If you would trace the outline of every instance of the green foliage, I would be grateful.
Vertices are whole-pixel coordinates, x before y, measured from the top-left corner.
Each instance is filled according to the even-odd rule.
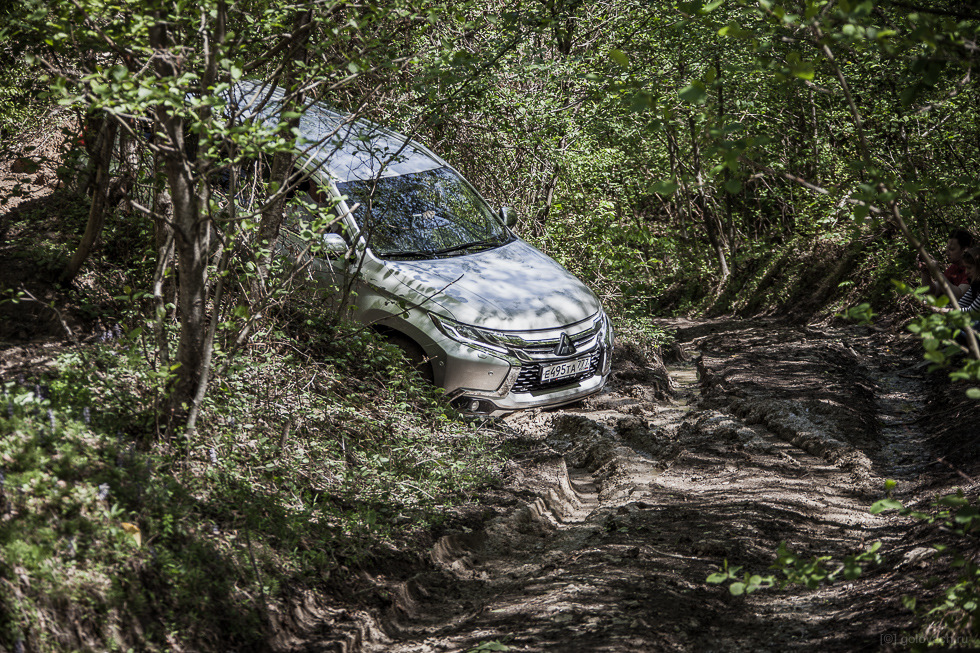
[[[617,342],[622,343],[627,342],[635,346],[648,358],[654,358],[655,353],[658,357],[675,339],[675,332],[653,323],[649,315],[638,308],[633,311],[624,310],[614,321]]]
[[[0,53],[0,70],[5,71],[0,81],[0,134],[3,144],[0,151],[5,150],[12,140],[12,136],[36,129],[40,124],[46,106],[41,98],[44,88],[37,76],[33,75],[20,56],[3,56],[8,53]],[[2,152],[7,156],[11,152]]]
[[[471,491],[494,479],[493,432],[456,421],[434,394],[417,390],[397,353],[371,332],[341,335],[328,359],[312,363],[296,341],[281,330],[217,377],[201,417],[200,437],[178,448],[156,438],[158,406],[167,376],[147,365],[138,336],[75,350],[59,359],[56,372],[36,382],[7,382],[0,398],[0,469],[4,493],[0,539],[0,645],[12,650],[19,640],[35,651],[74,647],[47,625],[67,618],[66,605],[85,615],[85,632],[100,639],[105,648],[134,646],[132,625],[140,623],[142,647],[214,648],[208,641],[239,648],[261,648],[266,636],[261,595],[274,604],[331,577],[343,581],[348,569],[384,542],[396,542],[445,519],[448,507],[466,500]]]
[[[84,229],[88,213],[87,201],[80,201],[70,193],[57,193],[43,206],[22,209],[9,218],[8,225],[20,224],[24,227],[17,230],[17,235],[11,234],[9,244],[14,248],[13,257],[30,261],[43,276],[54,276],[63,268],[77,242],[77,233]],[[37,230],[28,227],[47,221],[51,213],[57,214],[63,230],[52,234],[48,237],[39,237]]]
[[[942,368],[953,368],[949,375],[952,381],[977,382],[980,378],[980,361],[969,355],[970,351],[966,332],[966,328],[973,325],[974,320],[970,313],[960,311],[955,307],[948,309],[949,299],[944,296],[935,297],[929,294],[926,287],[913,288],[901,282],[894,282],[900,292],[913,297],[924,306],[933,310],[911,320],[906,328],[911,332],[921,338],[924,351],[924,359],[930,363],[929,371],[933,371]],[[971,389],[966,392],[972,398],[977,398],[975,389]]]
[[[954,494],[942,496],[936,499],[928,511],[911,509],[891,497],[877,501],[871,508],[872,514],[895,511],[901,516],[910,517],[935,527],[949,536],[953,541],[933,545],[938,565],[955,572],[955,578],[945,589],[939,599],[925,604],[916,596],[906,596],[902,603],[917,614],[929,639],[954,638],[958,642],[975,647],[980,641],[980,564],[976,562],[975,547],[977,534],[980,530],[980,505],[975,497],[969,497],[960,489]]]
[[[708,576],[706,582],[714,584],[722,584],[730,581],[729,590],[732,595],[740,595],[775,586],[781,589],[789,585],[801,585],[809,589],[815,589],[823,585],[832,583],[840,577],[849,580],[857,578],[868,564],[880,564],[882,558],[878,552],[881,546],[881,542],[876,542],[860,553],[848,556],[841,561],[834,561],[832,556],[814,556],[809,559],[804,559],[793,552],[787,547],[785,542],[781,542],[777,550],[776,559],[770,569],[776,570],[782,577],[772,574],[764,576],[744,572],[739,576],[740,567],[728,565],[727,559],[718,571]]]
[[[862,303],[856,306],[848,308],[844,313],[838,314],[838,317],[853,321],[859,324],[867,325],[872,323],[875,315],[872,311],[869,303]]]
[[[774,576],[763,577],[759,575],[745,572],[740,576],[741,566],[729,566],[727,558],[718,571],[708,576],[706,582],[713,584],[721,584],[730,581],[729,590],[731,594],[737,596],[753,592],[761,588],[774,586],[775,582]]]
[[[975,559],[975,539],[980,526],[980,506],[975,498],[967,497],[962,490],[936,499],[929,510],[911,509],[890,496],[897,483],[889,479],[885,484],[886,498],[877,501],[869,508],[872,514],[894,511],[901,515],[932,525],[953,538],[953,542],[933,545],[936,560],[945,568],[955,572],[955,578],[944,590],[940,598],[926,605],[916,596],[903,597],[903,605],[918,614],[925,640],[968,642],[974,646],[980,639],[980,566]],[[775,562],[770,568],[776,570],[782,577],[772,574],[764,576],[742,571],[742,567],[729,565],[727,559],[718,570],[707,577],[706,582],[714,584],[727,584],[732,595],[740,595],[775,586],[781,588],[791,584],[801,585],[809,589],[816,589],[841,577],[847,580],[857,579],[868,565],[882,564],[881,542],[876,542],[860,553],[836,561],[830,556],[815,556],[807,560],[793,553],[783,542],[779,545]]]

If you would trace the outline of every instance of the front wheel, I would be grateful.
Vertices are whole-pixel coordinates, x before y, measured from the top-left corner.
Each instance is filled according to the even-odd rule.
[[[418,372],[421,378],[428,383],[434,384],[434,374],[431,361],[420,346],[408,337],[397,333],[393,333],[386,336],[389,341],[400,349],[412,365]]]

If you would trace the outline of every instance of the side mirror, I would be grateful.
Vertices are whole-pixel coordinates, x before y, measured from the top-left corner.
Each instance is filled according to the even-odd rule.
[[[324,253],[328,255],[343,255],[348,251],[349,247],[348,243],[340,234],[332,233],[327,233],[322,238],[322,242]]]
[[[507,227],[511,227],[515,226],[518,220],[518,214],[514,208],[507,206],[500,207],[500,216],[502,220]]]

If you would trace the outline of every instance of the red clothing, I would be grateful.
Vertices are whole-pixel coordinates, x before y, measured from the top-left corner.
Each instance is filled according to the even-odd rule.
[[[944,275],[951,285],[956,286],[969,283],[965,268],[961,265],[953,262],[944,272]]]

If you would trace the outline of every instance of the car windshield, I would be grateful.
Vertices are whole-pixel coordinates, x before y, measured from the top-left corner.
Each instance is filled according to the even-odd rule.
[[[477,193],[451,169],[443,167],[420,172],[376,179],[350,181],[337,184],[339,191],[348,197],[347,206],[357,205],[353,215],[374,252],[381,257],[400,258],[423,257],[462,254],[498,246],[512,240],[509,232]]]

